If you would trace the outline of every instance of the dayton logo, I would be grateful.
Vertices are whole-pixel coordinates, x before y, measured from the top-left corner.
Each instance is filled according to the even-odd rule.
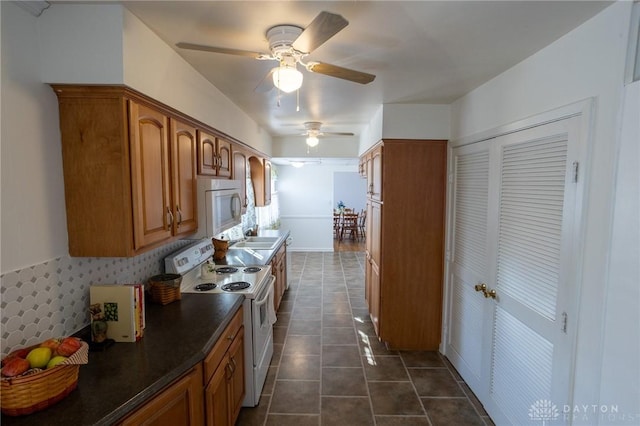
[[[531,420],[538,421],[542,421],[542,425],[545,426],[547,421],[551,420],[555,420],[560,414],[555,404],[548,400],[539,400],[532,404],[529,410],[529,416]]]

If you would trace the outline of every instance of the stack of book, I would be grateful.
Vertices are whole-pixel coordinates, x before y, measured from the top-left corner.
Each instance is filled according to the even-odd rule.
[[[92,316],[92,323],[97,320],[105,321],[107,325],[106,337],[117,342],[134,342],[143,338],[145,326],[145,313],[144,290],[143,284],[92,284],[90,288],[90,300]]]

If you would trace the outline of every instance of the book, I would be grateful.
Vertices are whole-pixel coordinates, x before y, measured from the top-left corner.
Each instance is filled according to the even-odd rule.
[[[90,304],[93,305],[99,304],[108,327],[106,332],[107,338],[113,339],[117,342],[135,342],[137,334],[142,338],[141,329],[141,325],[142,321],[139,313],[142,309],[137,307],[136,295],[138,291],[134,285],[102,284],[95,284],[90,286]],[[138,296],[138,301],[142,303],[141,296]]]

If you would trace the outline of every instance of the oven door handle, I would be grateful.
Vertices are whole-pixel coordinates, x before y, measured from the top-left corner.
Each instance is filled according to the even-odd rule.
[[[255,303],[256,308],[258,309],[266,303],[271,302],[269,307],[267,306],[268,313],[270,321],[269,322],[273,325],[276,321],[276,316],[274,310],[272,295],[273,295],[273,285],[275,281],[275,276],[271,275],[268,285],[268,290],[262,300],[257,300]]]

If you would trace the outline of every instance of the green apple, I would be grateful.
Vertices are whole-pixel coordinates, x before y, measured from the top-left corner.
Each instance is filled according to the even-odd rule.
[[[47,369],[52,368],[56,366],[67,359],[67,357],[63,356],[54,356],[54,357],[50,359],[46,367]]]

